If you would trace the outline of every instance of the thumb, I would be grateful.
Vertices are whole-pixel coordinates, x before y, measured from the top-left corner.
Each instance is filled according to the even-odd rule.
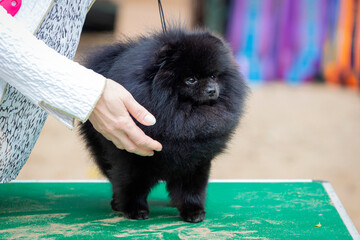
[[[127,109],[132,116],[139,122],[144,125],[149,126],[153,125],[157,122],[156,121],[155,117],[142,106],[130,95],[130,97],[128,97],[124,100],[124,104]]]

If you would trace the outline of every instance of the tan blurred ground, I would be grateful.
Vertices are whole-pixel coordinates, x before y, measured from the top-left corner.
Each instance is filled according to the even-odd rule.
[[[360,94],[350,90],[319,85],[305,85],[298,87],[291,87],[280,84],[273,84],[253,89],[247,105],[247,112],[226,153],[218,157],[213,167],[211,178],[306,178],[326,180],[331,182],[356,226],[360,229]],[[86,179],[99,177],[76,131],[72,132],[50,116],[28,161],[17,179]],[[79,49],[77,60],[81,59],[81,55],[88,46],[101,42],[113,42],[112,34],[92,35],[83,35]]]

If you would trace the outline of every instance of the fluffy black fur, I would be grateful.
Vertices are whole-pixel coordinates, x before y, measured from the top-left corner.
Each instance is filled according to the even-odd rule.
[[[157,123],[152,127],[139,126],[146,134],[162,143],[164,149],[151,157],[143,157],[118,149],[94,129],[89,121],[81,126],[81,132],[99,167],[113,185],[113,198],[111,205],[114,210],[123,212],[126,217],[133,219],[147,219],[149,212],[147,197],[152,187],[161,180],[165,180],[171,201],[178,209],[182,218],[189,222],[201,222],[205,216],[204,205],[211,160],[224,149],[241,116],[247,88],[235,62],[230,50],[223,40],[206,31],[196,31],[190,32],[178,29],[173,29],[165,33],[156,33],[150,36],[105,47],[93,55],[88,60],[87,67],[123,85],[134,97],[142,105],[156,117]]]

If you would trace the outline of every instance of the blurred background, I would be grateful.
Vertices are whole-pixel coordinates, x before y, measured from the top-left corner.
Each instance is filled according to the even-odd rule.
[[[360,0],[192,0],[162,0],[164,11],[168,24],[182,25],[188,28],[206,27],[223,36],[229,43],[243,73],[252,89],[246,108],[246,113],[226,152],[219,156],[214,163],[211,178],[216,179],[235,178],[246,179],[261,178],[292,179],[296,178],[326,180],[331,182],[357,228],[360,229],[360,97],[359,87],[360,65]],[[103,178],[98,172],[77,131],[70,131],[50,115],[28,162],[20,173],[18,179],[92,179]],[[128,37],[133,37],[161,29],[157,0],[97,0],[88,14],[75,61],[82,63],[85,55],[95,46],[112,43]]]

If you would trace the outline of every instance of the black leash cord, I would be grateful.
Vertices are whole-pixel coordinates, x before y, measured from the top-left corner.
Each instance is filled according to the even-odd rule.
[[[158,3],[160,18],[163,32],[165,33],[167,32],[165,19],[163,10],[161,0],[158,0]]]

